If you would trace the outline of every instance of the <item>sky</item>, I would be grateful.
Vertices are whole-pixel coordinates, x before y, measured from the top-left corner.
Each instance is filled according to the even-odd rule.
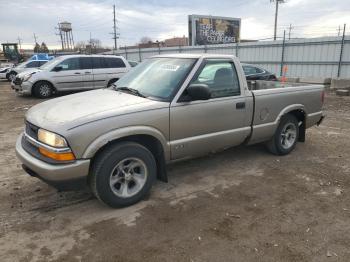
[[[193,14],[234,17],[242,19],[241,39],[264,39],[273,37],[273,29],[275,6],[268,0],[191,0],[100,0],[0,0],[0,42],[17,42],[20,37],[22,44],[22,48],[32,48],[34,41],[33,33],[36,34],[38,42],[45,42],[51,49],[60,47],[59,37],[56,29],[58,22],[67,21],[72,22],[74,42],[88,41],[90,37],[100,39],[103,46],[113,47],[112,33],[113,29],[113,4],[116,5],[117,24],[119,33],[118,46],[122,46],[135,44],[144,36],[150,37],[153,41],[178,36],[188,35],[188,15]],[[349,24],[347,33],[350,33],[350,7],[349,0],[344,1],[324,0],[286,0],[286,3],[279,5],[278,36],[282,37],[284,29],[288,31],[288,25],[292,24],[291,37],[303,37],[334,36],[338,34],[337,29],[345,23]]]

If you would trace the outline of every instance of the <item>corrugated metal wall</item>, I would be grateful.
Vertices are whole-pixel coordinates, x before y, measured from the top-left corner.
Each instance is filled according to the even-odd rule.
[[[157,48],[135,49],[122,49],[118,50],[117,54],[124,56],[129,60],[137,61],[141,61],[154,55],[162,54],[185,53],[203,53],[226,54],[232,54],[238,56],[241,61],[246,63],[255,64],[265,68],[279,76],[280,74],[282,62],[282,53],[284,49],[284,61],[283,65],[287,65],[287,76],[292,77],[337,77],[340,54],[342,43],[342,37],[324,37],[321,38],[286,40],[284,46],[282,41],[272,41],[254,42],[235,44],[187,47],[173,47]],[[346,36],[344,41],[340,77],[345,78],[350,78],[350,37]]]

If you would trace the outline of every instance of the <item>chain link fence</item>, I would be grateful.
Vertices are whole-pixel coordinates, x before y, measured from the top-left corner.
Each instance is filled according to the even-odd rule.
[[[124,56],[128,60],[140,62],[149,57],[160,54],[189,53],[200,53],[223,54],[235,55],[239,58],[241,62],[248,63],[260,66],[280,76],[282,75],[282,69],[285,68],[287,77],[313,77],[350,78],[350,36],[345,36],[297,39],[272,41],[264,41],[220,45],[200,46],[187,46],[131,49],[123,48],[118,49],[115,54]]]

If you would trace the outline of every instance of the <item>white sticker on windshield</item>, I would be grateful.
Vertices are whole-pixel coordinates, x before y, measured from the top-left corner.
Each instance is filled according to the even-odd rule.
[[[164,64],[166,65],[162,65],[161,68],[161,69],[171,71],[176,71],[181,67],[178,65]]]

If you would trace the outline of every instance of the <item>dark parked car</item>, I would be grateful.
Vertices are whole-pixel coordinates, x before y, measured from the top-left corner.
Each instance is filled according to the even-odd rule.
[[[128,60],[129,63],[131,67],[135,67],[140,63],[135,61],[130,61]]]
[[[276,81],[277,79],[277,77],[273,74],[262,68],[248,64],[242,64],[243,69],[247,80],[267,80]]]

